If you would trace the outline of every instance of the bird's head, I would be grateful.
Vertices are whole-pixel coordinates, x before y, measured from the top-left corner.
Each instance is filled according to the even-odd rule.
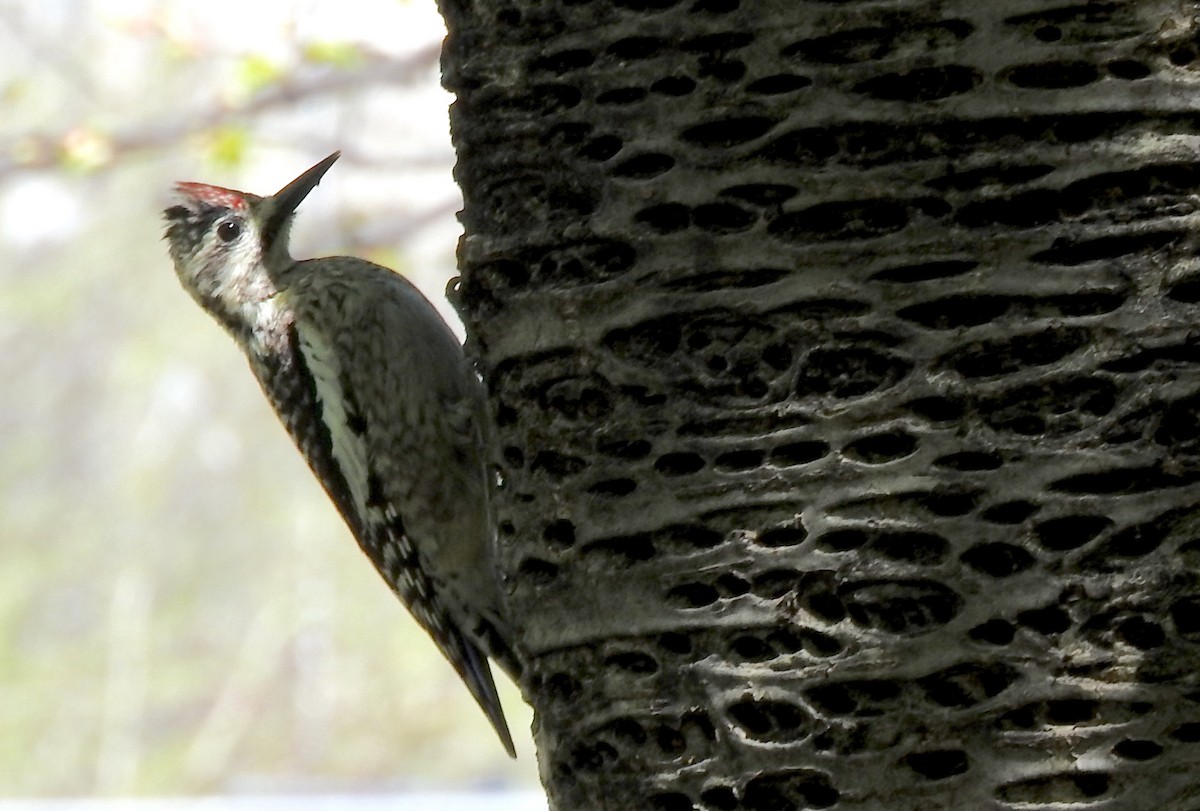
[[[341,154],[336,152],[306,171],[274,195],[267,197],[205,184],[188,182],[176,184],[177,201],[163,212],[167,225],[165,235],[177,274],[183,285],[204,308],[224,324],[243,322],[247,307],[254,307],[272,296],[278,289],[274,274],[292,264],[287,245],[290,225],[296,209]]]

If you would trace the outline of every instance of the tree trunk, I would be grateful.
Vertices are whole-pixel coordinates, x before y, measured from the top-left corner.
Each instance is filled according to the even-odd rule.
[[[511,611],[530,660],[523,688],[534,708],[542,774],[555,810],[1055,808],[1200,809],[1200,577],[1200,360],[1196,247],[1197,25],[1192,4],[1170,2],[896,2],[724,0],[442,0],[451,33],[444,57],[464,199],[460,302],[493,401],[504,480],[498,510]]]

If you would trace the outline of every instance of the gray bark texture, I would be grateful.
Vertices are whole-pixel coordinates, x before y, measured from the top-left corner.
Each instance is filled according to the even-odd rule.
[[[1200,272],[1196,244],[1200,90],[1197,4],[1156,0],[946,0],[442,0],[451,33],[443,59],[464,196],[460,302],[495,412],[504,481],[498,506],[509,606],[528,659],[522,686],[534,708],[542,774],[555,810],[782,811],[793,809],[1200,809]]]

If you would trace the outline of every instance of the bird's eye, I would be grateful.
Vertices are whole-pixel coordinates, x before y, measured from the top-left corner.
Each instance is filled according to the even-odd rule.
[[[220,239],[225,242],[232,242],[240,236],[242,229],[241,224],[235,220],[228,220],[218,225],[217,234]]]

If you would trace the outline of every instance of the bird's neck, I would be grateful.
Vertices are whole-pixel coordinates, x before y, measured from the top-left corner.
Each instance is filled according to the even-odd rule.
[[[288,295],[286,291],[282,291],[260,301],[246,303],[242,321],[243,327],[240,334],[235,336],[248,350],[256,353],[277,354],[287,350],[288,334],[294,319],[294,314],[288,302]]]

